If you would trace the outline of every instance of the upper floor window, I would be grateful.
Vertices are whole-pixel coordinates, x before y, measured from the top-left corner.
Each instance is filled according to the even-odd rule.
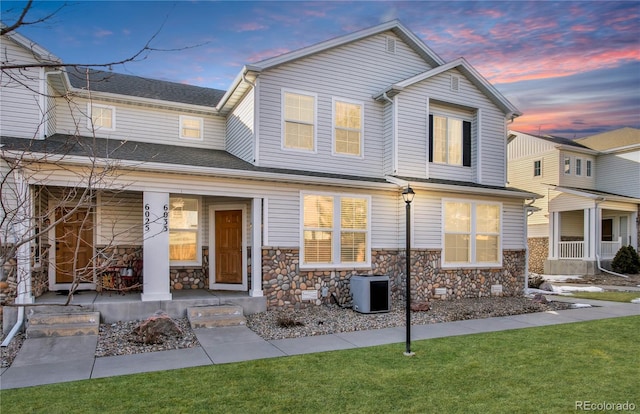
[[[455,118],[437,115],[429,115],[429,158],[430,162],[443,163],[452,165],[471,166],[471,122]]]
[[[578,158],[576,158],[575,163],[575,172],[576,176],[581,176],[582,174],[582,159]]]
[[[180,116],[180,139],[203,140],[203,119],[198,117],[184,116]]]
[[[187,264],[199,265],[201,262],[200,243],[200,198],[196,197],[172,197],[170,199],[169,224],[169,250],[171,265],[183,265]]]
[[[443,243],[443,264],[448,265],[499,264],[501,260],[500,255],[501,207],[500,203],[490,203],[451,200],[443,202],[443,230],[444,234]]]
[[[115,130],[115,107],[111,106],[95,104],[88,104],[88,111],[90,115],[87,127],[91,130]]]
[[[302,222],[303,220],[301,259],[302,266],[326,267],[340,265],[356,266],[360,265],[365,266],[370,262],[370,241],[369,198],[360,196],[338,196],[322,194],[303,194],[302,199]]]
[[[283,147],[289,149],[309,150],[310,151],[314,150],[315,144],[315,124],[316,102],[316,96],[312,94],[308,94],[285,91],[283,93],[283,106],[282,110],[283,116]]]
[[[587,177],[591,177],[592,175],[592,161],[590,160],[586,160],[586,175]]]
[[[571,173],[571,158],[567,156],[565,157],[564,158],[564,174],[568,174],[567,175]]]
[[[541,160],[535,160],[534,163],[534,169],[533,173],[534,177],[538,177],[542,175],[541,166]]]
[[[334,153],[341,154],[358,156],[362,156],[362,145],[363,105],[360,103],[349,102],[334,99],[334,103],[333,107],[334,113]]]

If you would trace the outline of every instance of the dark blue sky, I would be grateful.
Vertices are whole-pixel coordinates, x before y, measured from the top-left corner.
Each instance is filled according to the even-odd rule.
[[[243,65],[397,18],[447,61],[463,56],[525,114],[509,127],[524,132],[554,134],[572,138],[629,126],[640,128],[640,1],[581,1],[577,2],[521,1],[491,1],[331,2],[302,2],[94,1],[79,1],[67,5],[47,22],[22,28],[20,32],[67,62],[86,64],[116,61],[128,57],[142,48],[151,39],[150,47],[168,51],[154,51],[141,61],[115,67],[114,71],[226,90]],[[10,25],[25,3],[2,0],[2,22]],[[27,19],[35,19],[57,9],[63,2],[41,1],[35,3]]]

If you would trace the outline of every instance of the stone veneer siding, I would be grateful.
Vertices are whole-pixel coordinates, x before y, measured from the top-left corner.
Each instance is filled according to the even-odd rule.
[[[403,300],[405,295],[405,254],[403,250],[372,250],[372,270],[337,270],[299,271],[299,260],[298,249],[263,249],[263,289],[268,308],[300,308],[332,302],[333,293],[341,304],[347,304],[351,301],[349,287],[351,275],[389,275],[392,300]],[[525,254],[524,250],[503,250],[503,266],[499,268],[466,268],[444,269],[440,267],[441,250],[422,250],[416,249],[412,251],[411,264],[411,300],[418,303],[434,299],[448,299],[491,296],[491,285],[502,285],[502,295],[513,296],[520,294],[524,287],[524,272]],[[321,292],[322,287],[327,287],[329,294],[312,301],[302,301],[302,290],[317,290]],[[435,295],[435,288],[446,288],[447,295]]]
[[[549,244],[548,237],[541,237],[537,238],[528,238],[529,258],[529,271],[534,273],[543,274],[544,272],[544,263],[548,256],[548,242]]]

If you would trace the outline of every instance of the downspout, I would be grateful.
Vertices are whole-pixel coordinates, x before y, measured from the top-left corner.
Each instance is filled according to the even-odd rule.
[[[611,271],[602,267],[601,265],[599,253],[598,253],[600,245],[599,246],[599,242],[597,245],[598,247],[595,252],[597,267],[599,271],[607,273],[619,277],[628,278],[628,276]],[[607,200],[604,198],[599,198],[595,201],[596,209],[596,213],[598,209],[598,205]],[[595,236],[596,236],[596,242],[598,242],[600,238],[600,232],[597,232]],[[599,221],[601,222],[596,224],[598,227],[602,225],[602,220]]]
[[[523,209],[525,214],[524,219],[525,219],[523,237],[524,237],[525,255],[524,280],[524,294],[528,294],[529,266],[528,262],[529,262],[528,232],[528,217],[535,212],[541,210],[537,207],[534,207],[533,204],[536,200],[534,197],[530,202],[524,205]]]

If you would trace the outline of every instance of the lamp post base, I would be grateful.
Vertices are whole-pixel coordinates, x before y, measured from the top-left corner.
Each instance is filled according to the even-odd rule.
[[[403,355],[408,357],[415,356],[415,353],[413,352],[404,352]]]

